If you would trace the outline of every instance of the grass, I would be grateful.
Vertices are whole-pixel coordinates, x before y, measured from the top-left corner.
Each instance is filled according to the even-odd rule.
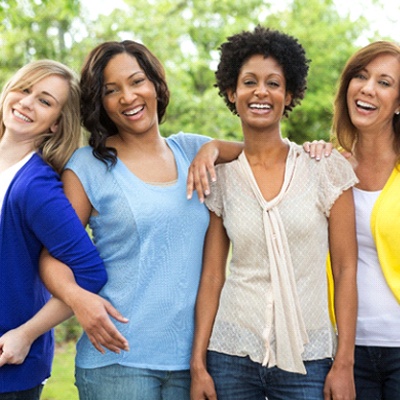
[[[71,341],[57,346],[53,364],[52,375],[48,380],[44,387],[41,400],[79,400],[77,389],[74,384],[74,376],[75,342]]]

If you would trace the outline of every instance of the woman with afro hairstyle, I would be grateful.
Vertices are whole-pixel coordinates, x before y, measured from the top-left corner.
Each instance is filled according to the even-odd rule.
[[[283,33],[257,26],[254,31],[233,35],[220,47],[221,57],[216,74],[217,86],[229,109],[240,118],[244,137],[244,148],[237,160],[216,167],[217,181],[212,183],[211,193],[205,200],[210,212],[210,224],[206,237],[201,281],[196,304],[196,327],[191,363],[192,386],[191,400],[209,399],[268,400],[283,399],[309,400],[324,399],[354,399],[353,363],[356,312],[356,260],[357,256],[352,186],[358,181],[347,161],[337,151],[317,164],[297,145],[282,137],[280,122],[304,98],[309,61],[303,48],[295,38]],[[337,318],[337,333],[329,319],[325,262],[328,249],[332,257]],[[232,257],[226,277],[226,263],[230,244],[232,244]]]

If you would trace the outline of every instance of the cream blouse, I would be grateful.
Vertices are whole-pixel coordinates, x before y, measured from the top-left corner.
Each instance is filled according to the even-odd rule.
[[[330,209],[340,194],[355,184],[357,179],[349,163],[335,150],[329,157],[317,162],[309,157],[300,146],[287,141],[290,148],[286,163],[285,177],[280,193],[269,202],[264,199],[257,185],[250,166],[244,153],[231,163],[217,166],[217,181],[212,185],[211,195],[205,200],[208,208],[222,218],[226,230],[232,244],[232,257],[229,267],[229,273],[221,294],[220,303],[208,349],[235,356],[249,356],[252,360],[268,366],[277,366],[284,370],[305,374],[303,360],[313,360],[334,356],[336,339],[329,317],[325,265],[328,248],[328,220]]]

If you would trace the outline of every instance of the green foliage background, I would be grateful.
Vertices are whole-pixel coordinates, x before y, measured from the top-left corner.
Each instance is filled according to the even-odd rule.
[[[96,45],[106,40],[134,39],[148,46],[165,65],[172,96],[166,122],[161,129],[164,136],[181,131],[194,132],[225,139],[241,139],[238,118],[230,114],[214,87],[214,73],[218,58],[218,46],[230,35],[259,24],[282,30],[298,38],[306,49],[308,56],[312,61],[306,98],[283,123],[283,134],[300,143],[308,139],[329,137],[332,101],[336,82],[345,61],[355,49],[359,38],[373,40],[377,38],[376,33],[369,32],[369,23],[364,17],[352,22],[349,17],[340,15],[332,0],[289,0],[287,10],[276,12],[273,6],[278,1],[254,0],[193,0],[188,1],[172,0],[150,0],[146,1],[126,0],[124,9],[116,9],[109,15],[101,15],[93,21],[79,0],[0,0],[0,18],[4,21],[0,28],[0,83],[4,82],[14,71],[30,60],[40,58],[54,58],[67,64],[78,72],[86,55]]]

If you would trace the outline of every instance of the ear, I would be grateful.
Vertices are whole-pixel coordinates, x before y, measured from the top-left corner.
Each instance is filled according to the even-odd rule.
[[[285,99],[285,106],[288,106],[291,102],[293,97],[291,92],[286,92]]]
[[[227,90],[227,94],[228,98],[231,103],[235,103],[236,101],[236,92],[232,91],[234,90],[228,89]]]
[[[49,131],[52,133],[56,133],[59,127],[60,121],[61,118],[60,118],[50,126]]]

